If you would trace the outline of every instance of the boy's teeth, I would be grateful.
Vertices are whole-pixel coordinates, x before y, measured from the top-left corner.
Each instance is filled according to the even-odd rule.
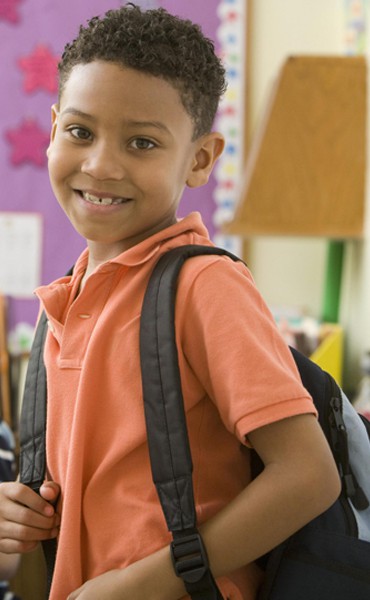
[[[123,202],[123,198],[100,198],[96,196],[86,192],[83,192],[83,196],[85,200],[94,204],[101,205],[105,205],[118,204]]]

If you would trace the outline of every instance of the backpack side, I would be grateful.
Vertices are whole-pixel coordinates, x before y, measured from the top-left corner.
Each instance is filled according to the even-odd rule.
[[[337,502],[341,505],[343,516],[343,522],[339,530],[351,535],[370,542],[370,439],[364,422],[355,410],[342,390],[331,376],[312,361],[295,350],[291,349],[304,386],[310,393],[318,411],[319,421],[333,453],[342,482],[342,492]],[[336,520],[333,524],[333,530],[338,531],[339,524]]]
[[[319,421],[333,453],[342,482],[342,490],[340,496],[332,506],[264,557],[265,579],[257,600],[300,600],[337,598],[335,600],[367,600],[370,596],[370,510],[369,506],[370,466],[370,442],[366,424],[356,412],[334,379],[309,359],[292,349],[292,353],[298,368],[304,386],[312,396],[319,415]]]

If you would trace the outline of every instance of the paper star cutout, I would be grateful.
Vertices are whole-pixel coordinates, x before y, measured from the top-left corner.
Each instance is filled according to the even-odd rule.
[[[32,54],[28,56],[20,58],[18,61],[19,68],[24,71],[25,75],[23,86],[26,93],[30,93],[41,88],[53,93],[57,91],[57,66],[60,57],[52,54],[50,50],[45,46],[39,43],[35,48]]]
[[[220,187],[227,190],[233,189],[235,187],[235,183],[234,181],[229,179],[222,182],[220,182]]]
[[[222,114],[226,116],[235,116],[236,114],[236,110],[233,106],[229,105],[227,106],[225,106],[221,111]]]
[[[236,21],[238,18],[238,13],[234,11],[230,11],[226,16],[227,20],[232,21]]]
[[[20,16],[18,12],[18,4],[23,0],[0,0],[0,20],[4,20],[13,23],[18,23],[20,20]]]
[[[11,163],[16,166],[25,163],[30,162],[40,167],[46,165],[46,151],[49,141],[49,132],[44,132],[34,119],[24,119],[18,128],[6,131],[5,135],[7,140],[12,144],[13,148],[11,155]]]

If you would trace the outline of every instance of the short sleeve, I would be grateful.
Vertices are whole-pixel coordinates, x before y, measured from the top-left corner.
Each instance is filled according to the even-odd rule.
[[[178,329],[178,341],[185,359],[211,399],[215,404],[227,429],[233,433],[243,442],[250,431],[273,422],[293,415],[316,412],[312,399],[303,386],[292,355],[281,335],[267,306],[258,291],[247,267],[241,263],[234,264],[230,259],[215,257],[210,258],[199,257],[189,260],[180,279],[176,309],[176,321]]]

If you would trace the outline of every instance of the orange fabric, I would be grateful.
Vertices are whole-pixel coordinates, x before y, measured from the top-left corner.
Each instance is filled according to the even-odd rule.
[[[193,213],[173,226],[148,239],[100,267],[90,276],[78,297],[78,286],[87,263],[87,250],[82,254],[76,265],[73,277],[65,277],[36,291],[47,313],[50,327],[45,349],[48,385],[47,460],[50,477],[62,486],[61,503],[62,518],[51,600],[61,600],[85,581],[108,570],[128,565],[166,545],[169,537],[151,477],[142,401],[139,355],[139,325],[141,305],[149,275],[160,254],[172,247],[190,243],[211,244],[198,213]],[[296,414],[315,411],[311,400],[301,385],[292,359],[247,269],[222,257],[198,257],[186,262],[180,276],[176,313],[176,330],[179,343],[179,357],[194,466],[194,484],[199,524],[210,518],[242,490],[250,480],[248,462],[239,448],[249,431],[268,423]],[[253,564],[222,583],[224,594],[234,600],[252,600],[255,596],[258,577]]]

